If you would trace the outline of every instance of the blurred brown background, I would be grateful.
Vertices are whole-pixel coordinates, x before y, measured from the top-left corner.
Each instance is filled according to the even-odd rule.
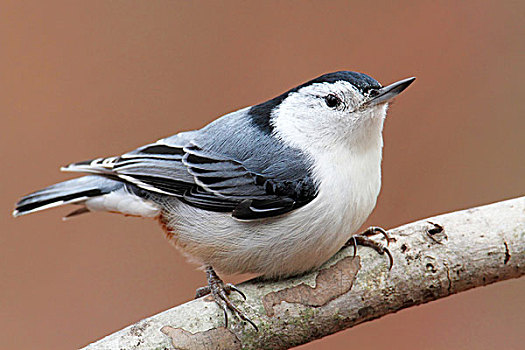
[[[179,131],[198,128],[226,112],[265,100],[322,73],[344,69],[366,72],[386,84],[413,75],[419,79],[393,104],[385,127],[384,182],[378,204],[368,223],[390,227],[431,215],[523,195],[525,174],[524,43],[524,1],[434,2],[351,1],[323,2],[206,3],[169,1],[132,1],[34,2],[2,1],[0,5],[0,93],[1,139],[0,218],[0,346],[4,349],[68,349],[82,346],[131,323],[192,298],[195,289],[205,283],[204,275],[172,249],[155,222],[106,214],[85,215],[64,223],[59,219],[72,208],[61,208],[14,220],[9,213],[21,195],[69,177],[57,170],[66,163],[120,153]],[[302,347],[306,349],[389,349],[519,349],[525,341],[525,279],[520,279],[482,288],[376,320]],[[240,277],[228,277],[229,281],[238,282]]]

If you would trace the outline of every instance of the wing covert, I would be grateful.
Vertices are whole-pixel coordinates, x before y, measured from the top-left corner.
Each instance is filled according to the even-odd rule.
[[[258,219],[280,215],[306,204],[315,197],[316,191],[313,182],[306,171],[302,179],[286,181],[274,178],[262,169],[255,171],[248,169],[244,163],[229,156],[199,147],[194,141],[170,137],[169,142],[165,139],[142,147],[118,157],[103,158],[72,164],[63,170],[96,173],[119,178],[144,190],[165,195],[173,196],[190,205],[206,210],[222,212],[232,212],[232,216],[245,220]]]

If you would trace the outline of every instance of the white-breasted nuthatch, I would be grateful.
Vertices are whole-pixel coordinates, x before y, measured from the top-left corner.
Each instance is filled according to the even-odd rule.
[[[255,273],[268,278],[278,278],[302,273],[317,268],[332,256],[352,238],[374,208],[381,187],[382,130],[389,100],[407,88],[416,78],[408,78],[384,87],[367,75],[346,70],[324,75],[296,87],[269,101],[225,115],[199,130],[184,132],[160,140],[119,156],[72,163],[61,170],[91,174],[56,184],[23,197],[17,204],[13,215],[17,216],[65,204],[82,205],[71,216],[90,211],[105,211],[159,219],[170,241],[207,269],[208,285],[199,291],[198,296],[211,292],[223,310],[230,309],[243,319],[250,322],[229,300],[228,295],[236,287],[222,283],[213,269],[227,273]],[[358,243],[366,241],[363,235]]]

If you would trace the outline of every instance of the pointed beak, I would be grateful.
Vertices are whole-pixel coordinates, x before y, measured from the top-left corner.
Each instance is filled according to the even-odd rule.
[[[394,83],[382,88],[378,89],[371,90],[368,98],[362,105],[362,107],[370,107],[381,103],[385,103],[395,97],[403,91],[416,79],[414,76],[410,78],[404,79]]]

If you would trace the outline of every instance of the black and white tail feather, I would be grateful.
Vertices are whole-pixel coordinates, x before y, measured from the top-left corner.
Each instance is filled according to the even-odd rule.
[[[125,186],[122,182],[99,176],[92,175],[78,178],[58,183],[25,196],[16,204],[16,208],[13,213],[15,217],[67,204],[81,204],[91,198],[102,196],[112,192],[117,191]]]

